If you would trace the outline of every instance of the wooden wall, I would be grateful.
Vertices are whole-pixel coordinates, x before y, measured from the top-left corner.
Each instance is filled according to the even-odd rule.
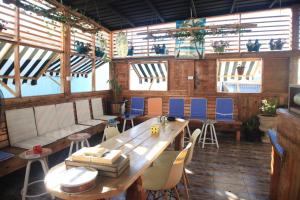
[[[185,115],[188,116],[190,112],[190,97],[204,97],[208,99],[208,115],[210,118],[214,118],[215,104],[215,97],[230,97],[234,98],[235,104],[235,118],[245,122],[249,117],[258,114],[261,100],[265,98],[278,98],[281,105],[287,103],[288,86],[289,82],[289,54],[283,54],[273,53],[253,54],[233,54],[209,56],[207,59],[201,60],[178,60],[171,57],[163,58],[168,60],[168,65],[169,73],[168,84],[169,90],[165,92],[153,91],[129,91],[129,68],[128,61],[135,59],[116,59],[112,61],[115,66],[118,81],[123,87],[123,97],[129,99],[133,96],[156,97],[163,97],[163,111],[166,115],[168,112],[168,102],[170,97],[181,97],[185,98]],[[263,61],[263,70],[262,93],[256,94],[242,94],[216,93],[216,80],[217,58],[219,57],[230,58],[245,57],[262,57]],[[194,80],[188,80],[188,76],[194,76]],[[145,111],[147,115],[147,102],[145,105]],[[137,60],[150,59],[151,61],[151,58],[140,58]],[[158,58],[153,57],[152,60],[157,60]]]
[[[56,95],[41,96],[31,97],[18,98],[8,99],[5,100],[5,108],[6,110],[19,108],[23,108],[35,106],[47,105],[60,103],[67,102],[71,102],[80,99],[88,99],[94,97],[102,97],[103,99],[104,105],[104,109],[107,108],[106,103],[111,97],[111,92],[109,91],[102,91],[100,92],[93,92],[79,93],[70,95],[66,95],[62,94]],[[4,118],[0,118],[3,119],[0,123],[0,148],[1,148],[9,146],[9,140],[7,132],[6,124],[5,119],[5,115],[4,113]]]

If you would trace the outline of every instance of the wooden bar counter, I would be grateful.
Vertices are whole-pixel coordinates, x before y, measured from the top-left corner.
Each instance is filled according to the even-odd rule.
[[[277,135],[279,144],[283,147],[284,151],[281,163],[280,172],[277,195],[277,200],[300,200],[300,116],[295,115],[291,113],[289,113],[287,109],[278,109],[277,111],[279,118],[277,127],[278,131]]]

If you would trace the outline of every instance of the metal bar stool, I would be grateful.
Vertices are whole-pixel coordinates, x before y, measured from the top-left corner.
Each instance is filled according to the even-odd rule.
[[[68,140],[72,141],[71,142],[70,148],[69,151],[69,155],[70,157],[73,151],[74,144],[75,142],[76,147],[76,151],[77,151],[81,148],[86,147],[90,147],[90,145],[88,141],[88,139],[92,136],[88,133],[75,133],[77,134],[73,134],[69,136],[68,135]],[[80,145],[81,147],[78,146]]]
[[[199,139],[199,143],[202,143],[202,148],[206,147],[205,146],[205,144],[216,144],[217,148],[219,148],[218,140],[217,137],[214,125],[217,122],[214,120],[206,120],[204,123],[204,131],[202,131],[200,136]],[[207,137],[207,133],[209,132],[211,138]],[[209,142],[206,141],[209,140]],[[208,130],[209,127],[209,131]]]
[[[26,172],[25,173],[24,185],[21,191],[22,200],[25,200],[27,196],[29,198],[39,197],[48,194],[48,192],[44,192],[39,194],[32,195],[28,195],[27,193],[28,187],[34,184],[39,183],[43,183],[44,181],[45,180],[40,180],[34,181],[29,183],[30,173],[31,168],[31,164],[34,162],[40,162],[45,176],[49,169],[47,160],[48,154],[49,156],[52,152],[52,150],[48,148],[42,148],[42,150],[40,154],[36,154],[32,151],[34,150],[28,150],[20,154],[19,157],[22,159],[27,160]],[[53,195],[52,198],[53,199],[54,199]]]

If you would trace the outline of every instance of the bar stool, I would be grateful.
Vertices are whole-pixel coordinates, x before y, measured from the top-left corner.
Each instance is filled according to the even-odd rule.
[[[202,131],[200,136],[199,139],[199,143],[202,143],[202,148],[206,147],[205,146],[205,144],[216,144],[217,148],[219,148],[219,146],[218,142],[214,125],[217,122],[214,120],[208,120],[204,121],[204,131]],[[208,131],[210,135],[210,138],[206,136]],[[207,140],[211,141],[209,142],[205,141]],[[208,130],[209,127],[209,132]]]
[[[88,133],[75,133],[77,134],[73,134],[69,136],[68,135],[68,140],[72,141],[71,142],[70,148],[69,151],[69,155],[70,157],[73,151],[73,147],[75,142],[76,147],[76,151],[80,150],[79,149],[79,143],[81,147],[81,148],[86,147],[90,147],[90,145],[88,141],[88,139],[92,136]]]
[[[48,194],[48,192],[44,192],[39,194],[33,195],[28,195],[27,193],[28,187],[34,184],[39,183],[44,183],[44,180],[40,180],[34,181],[30,183],[29,182],[30,175],[31,165],[33,162],[40,162],[45,176],[49,169],[47,160],[48,154],[49,156],[52,152],[52,150],[48,148],[42,148],[42,152],[40,154],[36,154],[32,151],[34,150],[28,150],[20,154],[19,157],[24,160],[27,160],[27,163],[25,176],[23,189],[21,191],[22,200],[25,200],[27,196],[29,198],[39,197]],[[53,195],[52,198],[53,199],[54,199]]]

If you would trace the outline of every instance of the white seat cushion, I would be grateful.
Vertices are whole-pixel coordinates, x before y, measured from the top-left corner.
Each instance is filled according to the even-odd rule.
[[[44,135],[59,130],[59,126],[58,124],[56,112],[55,105],[45,105],[47,106],[42,106],[34,107],[36,124],[37,126],[38,135]]]
[[[44,136],[48,138],[52,138],[56,140],[58,140],[66,137],[70,135],[70,132],[62,129],[63,130],[58,130],[51,132],[48,133],[44,135]]]
[[[38,136],[36,137],[30,138],[26,140],[21,141],[12,145],[12,146],[26,149],[32,149],[35,145],[39,145],[44,146],[49,144],[57,140],[43,136]]]
[[[8,131],[9,139],[11,146],[15,146],[15,144],[29,139],[32,138],[37,137],[37,133],[34,115],[33,108],[25,108],[23,109],[7,110],[6,113],[6,118]]]
[[[79,100],[75,102],[76,106],[77,119],[79,124],[83,124],[81,123],[87,121],[91,119],[90,110],[89,101],[87,100]]]
[[[101,120],[97,120],[92,119],[85,121],[79,123],[81,124],[91,126],[95,126],[103,123],[105,122]]]
[[[78,124],[68,127],[64,128],[64,131],[66,131],[65,133],[68,135],[70,135],[84,130],[89,128],[91,126],[80,125],[76,125]]]
[[[65,129],[63,128],[69,127],[75,125],[75,118],[74,114],[73,103],[71,102],[67,103],[65,103],[57,104],[55,105],[58,123],[60,129]]]

